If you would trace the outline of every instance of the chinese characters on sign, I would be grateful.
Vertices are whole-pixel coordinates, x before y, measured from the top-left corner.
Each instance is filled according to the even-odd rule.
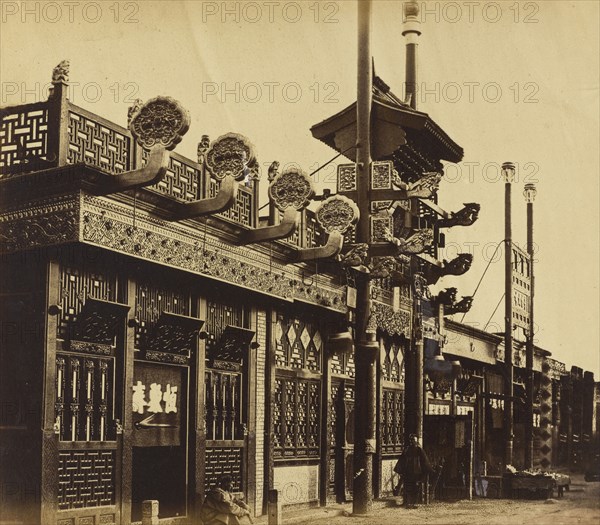
[[[133,411],[139,414],[144,414],[146,411],[152,413],[177,413],[177,395],[178,387],[167,383],[164,393],[162,391],[162,385],[157,383],[150,383],[149,400],[146,402],[145,393],[146,387],[139,379],[133,387],[133,397],[132,399]],[[164,410],[161,403],[164,402]]]
[[[185,399],[182,395],[187,372],[186,368],[149,363],[136,362],[132,387],[133,438],[134,446],[143,447],[170,446],[178,446],[181,442],[181,433],[184,426],[185,416]]]

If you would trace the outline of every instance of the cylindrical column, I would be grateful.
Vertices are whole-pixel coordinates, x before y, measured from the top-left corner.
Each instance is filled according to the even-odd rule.
[[[367,333],[367,326],[370,313],[370,283],[366,274],[360,273],[357,278],[357,302],[355,344],[356,381],[355,396],[353,514],[366,514],[372,505],[373,495],[373,457],[376,450],[375,413],[375,359],[378,348],[374,333]],[[372,62],[370,37],[371,15],[371,0],[361,0],[358,5],[357,124],[357,148],[356,152],[357,174],[357,203],[360,213],[360,219],[356,228],[356,243],[370,243],[369,196],[371,153],[370,125],[372,98]]]
[[[512,335],[513,313],[512,261],[512,237],[511,214],[511,184],[514,179],[515,168],[513,163],[505,162],[502,167],[505,180],[505,338],[505,366],[506,370],[505,379],[504,414],[505,444],[505,465],[512,464],[513,456],[513,340]]]
[[[404,27],[402,35],[406,37],[406,56],[405,79],[405,90],[406,98],[410,100],[410,104],[413,109],[417,109],[417,56],[418,38],[421,33],[420,28],[420,20],[418,19],[419,11],[419,4],[415,1],[408,1],[404,3]]]
[[[536,193],[535,187],[532,183],[525,186],[524,194],[527,204],[527,250],[529,262],[530,293],[529,296],[529,325],[527,337],[526,356],[527,386],[526,384],[526,416],[525,435],[526,439],[525,448],[525,468],[533,468],[533,450],[534,446],[533,425],[534,371],[533,372],[534,358],[534,258],[533,235],[533,203]]]

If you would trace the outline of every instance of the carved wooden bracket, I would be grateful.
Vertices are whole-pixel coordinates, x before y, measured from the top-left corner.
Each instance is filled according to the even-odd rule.
[[[189,128],[190,120],[189,113],[175,100],[169,97],[156,97],[143,104],[137,102],[129,111],[129,128],[137,143],[149,152],[148,160],[144,166],[128,172],[117,174],[94,174],[89,180],[93,185],[94,193],[104,195],[156,184],[163,179],[168,169],[170,156],[169,151],[175,148]]]
[[[170,204],[171,214],[167,219],[170,220],[178,220],[209,215],[225,211],[230,208],[235,204],[239,183],[231,176],[226,176],[222,181],[218,192],[216,196],[211,198],[203,199],[187,203],[176,201]]]
[[[279,224],[258,228],[241,234],[238,241],[241,244],[248,244],[276,240],[289,237],[295,233],[300,219],[300,213],[309,203],[314,194],[313,184],[308,175],[299,169],[291,168],[273,177],[269,189],[269,197],[276,207],[284,213],[282,220]]]
[[[326,245],[318,247],[302,249],[297,252],[296,259],[297,262],[308,261],[334,257],[340,253],[343,247],[344,237],[340,232],[331,232],[329,235]]]
[[[175,201],[170,205],[171,213],[167,220],[178,220],[209,215],[225,211],[234,205],[237,198],[238,182],[250,175],[252,167],[256,165],[256,157],[254,151],[254,147],[244,135],[233,133],[227,133],[211,143],[206,153],[202,154],[203,165],[220,184],[219,190],[216,196],[187,203]],[[202,141],[206,142],[205,135]]]
[[[316,219],[329,235],[326,246],[302,249],[297,252],[296,261],[302,261],[315,260],[337,256],[342,250],[344,239],[343,234],[359,220],[360,214],[358,207],[354,201],[342,195],[336,195],[325,200],[316,211]]]

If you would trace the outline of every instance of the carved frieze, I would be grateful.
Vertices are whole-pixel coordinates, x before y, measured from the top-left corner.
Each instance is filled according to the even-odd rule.
[[[38,247],[61,244],[78,240],[79,229],[78,225],[79,217],[79,201],[77,197],[66,196],[28,204],[26,208],[6,211],[0,215],[0,252],[7,253]]]
[[[379,302],[373,301],[371,307],[371,318],[376,327],[390,335],[402,335],[408,339],[411,334],[411,317],[410,312],[402,310],[395,312],[392,307]]]
[[[296,299],[345,311],[344,298],[344,289],[331,283],[332,279],[322,275],[311,285],[304,285],[300,268],[275,262],[267,255],[245,247],[230,245],[196,230],[174,223],[168,223],[157,218],[137,215],[135,228],[131,210],[98,197],[87,196],[83,199],[85,204],[82,216],[82,241],[115,251],[147,260],[208,276],[253,290],[287,299]]]

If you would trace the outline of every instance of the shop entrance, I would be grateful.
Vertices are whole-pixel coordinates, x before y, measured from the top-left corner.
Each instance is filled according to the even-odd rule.
[[[424,419],[424,449],[433,467],[443,464],[435,492],[437,498],[444,499],[468,499],[472,498],[473,472],[473,437],[474,433],[472,414],[452,416],[448,415],[426,415]],[[435,484],[436,479],[430,479],[430,484]]]
[[[187,366],[180,366],[136,361],[134,367],[133,390],[133,456],[132,489],[132,521],[141,521],[141,508],[143,500],[159,500],[160,518],[183,516],[187,514],[187,464],[188,384],[189,370]]]

